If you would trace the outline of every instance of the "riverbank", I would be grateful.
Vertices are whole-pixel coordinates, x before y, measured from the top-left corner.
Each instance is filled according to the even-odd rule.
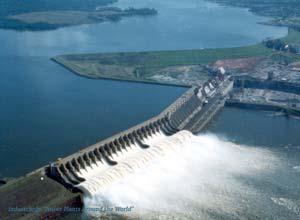
[[[138,8],[128,7],[125,9],[121,9],[117,7],[111,7],[112,4],[118,1],[116,0],[90,0],[83,2],[75,0],[71,0],[66,4],[56,0],[51,1],[49,0],[39,0],[35,1],[29,0],[22,2],[15,0],[7,1],[9,0],[4,0],[0,2],[0,28],[6,29],[38,31],[41,30],[50,30],[68,26],[99,23],[107,21],[114,22],[121,20],[123,17],[134,16],[149,16],[156,15],[157,11],[152,8]]]
[[[258,92],[243,90],[234,92],[231,101],[236,106],[245,107],[277,111],[284,111],[290,114],[299,114],[298,100],[293,94],[300,84],[299,69],[300,71],[300,54],[294,53],[288,51],[279,51],[274,48],[266,47],[263,43],[254,45],[242,47],[219,49],[188,50],[176,51],[132,52],[126,53],[75,54],[58,56],[53,58],[53,60],[77,75],[93,79],[106,79],[147,83],[151,83],[181,86],[196,86],[202,84],[217,71],[224,70],[239,79],[247,78],[254,79],[264,85],[270,85],[262,88],[258,87]],[[291,29],[287,35],[279,40],[286,45],[298,43],[300,38],[300,32]],[[236,84],[243,84],[242,87],[248,88],[244,80],[237,80]],[[284,89],[281,91],[275,92],[279,87]],[[295,102],[292,107],[290,107]]]
[[[104,7],[117,1],[115,0],[88,0],[83,3],[83,2],[75,0],[71,0],[67,3],[57,0],[28,0],[24,1],[12,0],[2,0],[0,3],[0,28],[6,29],[21,30],[29,30],[33,31],[42,30],[48,30],[55,29],[56,25],[48,23],[41,22],[37,23],[27,23],[12,19],[9,19],[10,16],[24,14],[59,11],[93,11],[98,6]]]
[[[300,55],[286,52],[276,51],[270,48],[265,47],[261,42],[260,44],[242,47],[214,49],[190,50],[164,51],[142,52],[106,53],[84,54],[78,54],[60,55],[51,59],[76,74],[83,77],[94,79],[107,79],[152,83],[181,86],[189,86],[198,85],[207,80],[211,75],[213,68],[223,67],[229,71],[243,73],[254,69],[261,64],[261,61],[267,60],[271,62],[267,65],[283,62],[289,64],[300,60]],[[280,40],[289,43],[298,43],[300,36],[300,32],[294,30],[290,30],[288,35]],[[244,65],[248,67],[243,69],[240,67]],[[238,66],[239,68],[233,67]],[[254,71],[259,72],[259,70]]]
[[[75,73],[81,76],[94,79],[130,80],[130,81],[154,83],[173,85],[191,86],[196,83],[206,81],[209,77],[208,65],[220,59],[234,59],[243,57],[264,56],[270,55],[273,51],[260,44],[243,47],[220,49],[187,50],[173,51],[138,52],[121,53],[77,54],[65,55],[54,57],[53,60]]]
[[[25,170],[18,171],[15,167],[20,167],[28,169],[33,166],[40,167],[39,163],[45,164],[55,158],[67,155],[68,151],[75,152],[79,146],[85,146],[88,141],[93,143],[96,138],[101,139],[144,119],[142,117],[149,117],[169,103],[174,98],[183,92],[170,87],[163,89],[159,86],[155,86],[121,83],[115,82],[86,80],[68,73],[63,69],[49,61],[47,57],[39,59],[33,56],[53,55],[79,49],[83,51],[90,51],[93,46],[97,51],[114,49],[119,51],[129,49],[134,50],[144,43],[137,42],[143,35],[124,37],[133,23],[128,23],[122,31],[114,32],[94,25],[90,28],[98,32],[88,32],[86,28],[78,27],[75,33],[73,28],[62,29],[58,31],[38,33],[18,33],[14,31],[9,31],[9,35],[2,32],[5,37],[3,45],[6,57],[8,53],[10,58],[2,60],[4,70],[1,75],[2,101],[1,115],[2,127],[1,134],[4,138],[2,143],[3,149],[1,153],[2,171],[9,173],[15,171],[21,173]],[[43,196],[47,195],[50,202],[64,194],[60,191],[49,191],[41,195],[39,190],[42,185],[35,187],[39,180],[37,175],[35,181],[27,183],[33,186],[28,192],[33,195]],[[291,135],[294,130],[299,130],[284,127],[281,131],[287,143],[291,143],[291,137],[298,137],[297,132]],[[168,32],[172,37],[165,40],[180,42],[181,47],[187,47],[184,43],[190,39],[181,40],[177,36],[176,32]],[[240,118],[236,117],[227,124],[233,127],[233,123],[243,122],[247,119],[244,115]],[[206,44],[208,37],[201,39],[195,37],[196,41],[191,47],[200,48],[199,43],[202,39]],[[11,190],[12,195],[16,195],[19,201],[26,202],[24,194],[15,194],[15,191]],[[156,41],[155,32],[148,38],[159,45],[163,45],[164,41]],[[138,30],[146,35],[144,29],[135,27],[132,32],[136,35]],[[112,38],[109,42],[105,40],[104,34]],[[250,140],[261,140],[261,138],[252,136]],[[184,31],[183,36],[187,37],[192,34]],[[116,41],[112,36],[119,36],[121,41]],[[222,32],[212,34],[224,37]],[[274,133],[269,136],[262,132],[263,136],[273,137]],[[5,201],[9,197],[4,196],[1,201]],[[162,26],[160,22],[151,31],[157,27]],[[286,125],[282,122],[277,128]],[[150,27],[143,22],[141,26]],[[134,46],[125,44],[130,41]],[[88,45],[95,38],[94,44]],[[240,45],[243,43],[238,41],[236,45]],[[107,24],[111,26],[118,26],[115,24]],[[267,207],[263,203],[260,207]],[[207,19],[212,21],[213,16]],[[176,23],[176,28],[181,27]],[[128,106],[133,101],[134,105]],[[261,120],[251,119],[256,122]],[[236,135],[240,135],[237,129]],[[226,127],[225,131],[231,130]],[[257,37],[261,33],[256,33]],[[254,214],[257,209],[253,209]],[[290,133],[286,134],[287,129]],[[249,27],[246,22],[245,26]],[[212,45],[216,47],[220,45]],[[26,177],[31,181],[30,177]]]
[[[283,1],[263,0],[259,1],[241,0],[208,0],[206,1],[218,3],[222,5],[229,6],[247,8],[253,13],[258,15],[267,17],[271,17],[273,20],[265,22],[261,22],[262,24],[280,26],[284,26],[299,29],[300,27],[300,5],[298,1],[292,0]]]
[[[134,8],[122,9],[115,7],[102,7],[92,11],[80,11],[70,10],[50,11],[36,12],[26,13],[9,16],[6,18],[11,22],[19,22],[21,26],[33,26],[39,29],[43,29],[43,27],[50,27],[54,29],[62,27],[78,25],[85,24],[90,24],[99,23],[107,21],[112,22],[116,22],[120,20],[124,17],[135,16],[152,16],[157,14],[157,11],[155,9],[143,8],[136,9]]]

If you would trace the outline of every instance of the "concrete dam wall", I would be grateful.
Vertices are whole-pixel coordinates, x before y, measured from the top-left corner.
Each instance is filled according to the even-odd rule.
[[[203,129],[217,112],[222,108],[233,86],[233,82],[231,77],[220,74],[201,86],[191,88],[172,104],[158,115],[142,123],[67,157],[52,163],[46,168],[46,172],[49,177],[61,183],[68,188],[73,190],[91,194],[95,193],[117,176],[121,177],[124,173],[129,172],[135,167],[140,166],[140,161],[147,162],[157,154],[163,153],[168,147],[161,148],[155,146],[167,137],[176,134],[177,138],[174,138],[178,141],[187,137],[192,133],[197,133]],[[184,132],[179,132],[185,130]]]
[[[79,209],[83,207],[82,193],[87,194],[93,194],[114,182],[116,180],[151,161],[164,154],[166,155],[170,153],[182,143],[186,143],[194,134],[202,130],[223,106],[233,86],[233,82],[230,76],[219,75],[201,86],[191,88],[167,108],[158,115],[142,123],[93,145],[69,156],[58,160],[15,180],[9,181],[0,188],[0,219],[6,220],[15,219],[60,219],[59,216],[69,215],[65,208],[72,208]],[[8,207],[44,207],[38,212],[10,212]],[[51,211],[47,211],[46,207],[57,207],[62,210]]]

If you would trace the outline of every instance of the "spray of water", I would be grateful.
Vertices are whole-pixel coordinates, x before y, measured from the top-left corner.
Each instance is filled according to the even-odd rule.
[[[242,207],[247,206],[249,198],[255,200],[259,193],[250,185],[241,180],[244,178],[263,175],[268,172],[273,172],[276,167],[278,160],[270,151],[248,146],[243,146],[235,144],[210,134],[195,136],[188,132],[184,131],[178,133],[171,137],[167,137],[153,146],[151,160],[146,159],[149,155],[143,157],[148,163],[139,163],[134,159],[133,165],[140,164],[129,170],[124,169],[120,178],[111,181],[109,187],[104,188],[98,192],[85,197],[85,207],[130,207],[134,207],[128,212],[116,213],[128,217],[141,217],[143,219],[222,219],[231,216],[235,216],[241,211]],[[98,212],[91,211],[86,214],[90,217],[99,217],[110,213]]]
[[[140,169],[142,169],[152,161],[176,151],[181,147],[186,144],[186,142],[192,138],[193,134],[187,131],[183,131],[170,138],[166,138],[165,134],[158,132],[150,138],[145,143],[151,146],[148,150],[143,150],[135,144],[131,144],[130,149],[128,149],[129,152],[119,152],[111,157],[119,163],[112,167],[106,165],[100,164],[95,164],[91,167],[86,169],[88,170],[82,169],[76,174],[87,180],[76,187],[80,188],[86,194],[91,196],[95,194],[99,191],[103,192],[105,188],[130,174],[136,172]]]

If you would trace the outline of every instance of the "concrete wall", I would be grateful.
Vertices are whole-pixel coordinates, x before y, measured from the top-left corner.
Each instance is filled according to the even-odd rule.
[[[0,187],[0,219],[61,219],[61,216],[67,214],[59,211],[55,212],[25,213],[22,212],[12,213],[7,212],[9,207],[55,207],[62,208],[66,206],[78,208],[82,208],[81,194],[72,192],[79,192],[74,185],[84,180],[77,177],[74,171],[89,166],[97,161],[107,160],[112,167],[114,163],[110,156],[123,148],[127,148],[130,143],[134,142],[142,148],[148,148],[143,142],[144,137],[149,137],[159,130],[167,135],[171,135],[180,130],[186,129],[196,133],[202,130],[223,106],[228,95],[223,92],[231,89],[232,80],[220,80],[214,80],[210,83],[216,88],[205,93],[203,89],[207,84],[200,88],[191,88],[184,94],[167,108],[159,115],[144,122],[125,131],[115,135],[67,157],[56,161],[47,166],[43,167],[28,174],[24,177],[11,181]],[[71,217],[68,219],[75,219]]]
[[[70,188],[86,180],[76,175],[76,172],[94,164],[98,161],[103,162],[112,166],[118,163],[112,159],[112,155],[124,149],[128,149],[132,143],[144,148],[150,147],[144,143],[144,139],[152,136],[157,132],[161,132],[168,136],[172,135],[180,130],[188,130],[194,133],[201,131],[211,119],[224,105],[228,93],[231,89],[233,83],[230,77],[222,77],[212,79],[203,85],[203,87],[195,87],[191,88],[161,113],[157,116],[150,119],[123,132],[117,134],[76,153],[50,164],[46,170],[48,175],[68,187]]]

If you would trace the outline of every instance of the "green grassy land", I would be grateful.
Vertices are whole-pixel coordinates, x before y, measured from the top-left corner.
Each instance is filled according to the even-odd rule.
[[[8,17],[8,19],[21,22],[27,24],[31,24],[31,25],[44,23],[45,24],[60,27],[75,25],[97,23],[106,21],[110,21],[114,22],[118,21],[124,17],[135,16],[147,16],[154,15],[158,12],[154,9],[149,9],[145,8],[135,9],[131,8],[124,10],[118,8],[112,7],[107,7],[97,11],[76,11],[68,10],[52,11],[36,12],[20,14]]]
[[[89,63],[109,65],[119,65],[131,67],[133,66],[137,67],[142,66],[146,68],[159,67],[165,67],[175,65],[209,64],[210,63],[220,59],[238,58],[258,56],[264,56],[272,54],[272,50],[266,48],[260,44],[255,45],[243,47],[216,49],[190,50],[166,51],[142,52],[117,53],[97,54],[87,54],[67,55],[59,56],[54,59],[64,60],[65,62],[80,63]]]
[[[276,52],[271,49],[266,48],[263,44],[258,44],[254,45],[242,47],[215,49],[191,50],[165,51],[141,52],[115,53],[78,54],[72,55],[64,55],[53,58],[54,60],[70,70],[79,75],[90,78],[103,78],[125,80],[139,81],[159,83],[159,81],[150,78],[155,74],[164,74],[169,71],[165,68],[195,65],[203,65],[211,64],[216,61],[222,59],[229,59],[255,57],[270,57],[276,61],[279,59],[284,59],[290,62],[300,60],[298,55],[281,52]],[[288,35],[283,40],[289,43],[300,42],[300,32],[291,30]]]
[[[93,11],[96,7],[101,6],[105,6],[116,1],[117,0],[68,0],[67,2],[59,0],[0,0],[0,28],[8,29],[23,30],[44,30],[55,29],[61,26],[56,24],[51,24],[43,22],[33,23],[28,23],[13,19],[9,19],[10,16],[22,14],[27,13],[37,12],[54,11]]]
[[[171,66],[198,65],[204,65],[209,64],[219,59],[240,58],[258,56],[267,56],[271,54],[272,50],[266,48],[260,44],[238,48],[216,49],[194,50],[170,51],[142,52],[120,53],[94,54],[62,55],[54,58],[54,60],[75,73],[82,76],[90,78],[104,78],[124,80],[142,81],[149,82],[155,82],[149,79],[149,76]]]

